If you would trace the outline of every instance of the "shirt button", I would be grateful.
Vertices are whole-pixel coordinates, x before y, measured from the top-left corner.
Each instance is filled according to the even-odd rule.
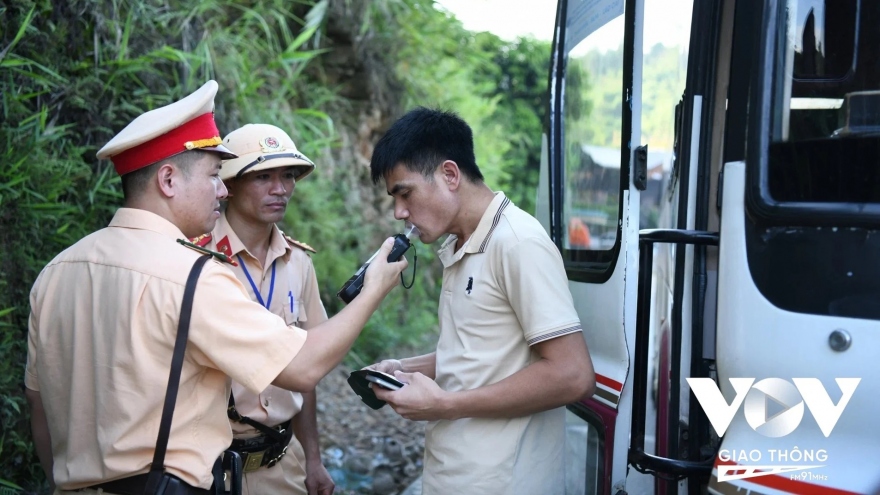
[[[269,399],[267,398],[265,398],[263,403],[264,407],[269,407]]]

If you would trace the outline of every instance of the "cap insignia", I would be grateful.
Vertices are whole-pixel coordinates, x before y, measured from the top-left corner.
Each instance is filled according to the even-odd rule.
[[[217,252],[195,244],[186,240],[180,239],[176,241],[182,245],[201,253],[210,255],[221,262],[231,264],[237,267],[237,263],[231,258],[223,253]]]
[[[260,141],[261,149],[263,153],[282,151],[283,147],[278,139],[274,137],[266,137]]]

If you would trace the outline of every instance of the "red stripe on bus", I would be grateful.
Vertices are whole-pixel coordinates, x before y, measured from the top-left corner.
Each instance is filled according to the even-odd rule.
[[[854,492],[836,488],[808,483],[804,481],[794,480],[778,475],[767,475],[758,477],[744,479],[743,481],[760,485],[778,490],[805,495],[859,495],[858,492]],[[739,465],[731,461],[724,462],[716,458],[716,465]]]
[[[623,388],[623,384],[603,375],[596,373],[595,376],[597,382],[608,387],[620,392]]]

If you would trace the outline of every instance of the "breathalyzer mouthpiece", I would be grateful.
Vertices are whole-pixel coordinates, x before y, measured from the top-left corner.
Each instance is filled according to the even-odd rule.
[[[409,240],[414,239],[412,238],[417,237],[421,234],[419,230],[414,224],[407,222],[404,230],[403,235]]]

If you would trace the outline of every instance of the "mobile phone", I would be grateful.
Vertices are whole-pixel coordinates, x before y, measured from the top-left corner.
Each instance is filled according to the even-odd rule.
[[[404,384],[393,377],[385,373],[379,372],[374,372],[380,374],[383,376],[378,376],[371,374],[366,375],[365,378],[368,382],[371,382],[390,390],[398,390],[403,387]]]
[[[397,390],[403,387],[404,384],[391,375],[371,369],[362,369],[351,372],[347,381],[353,390],[361,399],[368,406],[373,409],[379,409],[387,403],[377,398],[373,389],[371,388],[370,383],[374,383],[389,390]]]

